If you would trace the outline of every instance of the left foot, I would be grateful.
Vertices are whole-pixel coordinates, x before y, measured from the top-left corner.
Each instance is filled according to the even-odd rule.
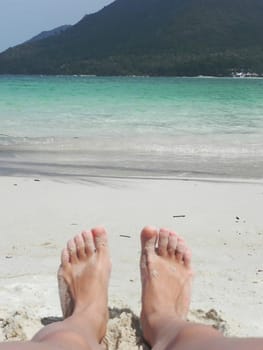
[[[62,309],[64,317],[68,317],[72,315],[80,315],[88,322],[90,321],[94,326],[94,330],[98,340],[100,343],[106,332],[106,328],[108,317],[108,287],[111,268],[111,264],[108,247],[107,235],[103,228],[96,228],[89,231],[85,231],[68,242],[67,247],[62,251],[61,262],[58,272],[59,289]]]

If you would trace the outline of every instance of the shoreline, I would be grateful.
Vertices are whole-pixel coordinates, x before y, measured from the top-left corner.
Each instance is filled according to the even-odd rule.
[[[203,163],[197,159],[190,163],[174,160],[172,164],[167,160],[160,159],[157,164],[153,159],[147,159],[146,156],[141,159],[133,159],[125,161],[123,158],[119,159],[115,159],[109,155],[97,160],[92,159],[82,160],[62,160],[58,157],[54,158],[51,162],[46,162],[44,157],[42,162],[35,160],[37,159],[17,160],[13,159],[9,156],[5,158],[3,154],[0,158],[1,165],[0,168],[0,177],[10,176],[11,177],[41,177],[47,179],[58,179],[76,181],[88,181],[91,179],[136,179],[141,180],[145,179],[152,180],[183,181],[190,181],[238,183],[263,183],[263,178],[262,173],[263,165],[262,161],[256,162],[256,160],[247,165],[247,170],[245,167],[246,160],[217,164],[214,160],[203,167]]]
[[[106,182],[110,180],[136,181],[145,180],[153,181],[190,182],[194,182],[222,184],[244,184],[259,185],[263,185],[263,178],[251,177],[245,178],[247,177],[228,177],[218,176],[204,177],[186,176],[152,175],[146,176],[148,175],[111,175],[87,174],[79,176],[74,174],[56,174],[58,175],[50,174],[45,174],[37,173],[33,174],[29,173],[17,175],[18,174],[1,174],[1,168],[0,170],[0,181],[2,177],[3,178],[26,179],[34,179],[34,181],[40,181],[40,179],[52,181],[57,182],[64,182],[69,183],[80,182],[84,184],[90,182],[90,179],[98,179]]]

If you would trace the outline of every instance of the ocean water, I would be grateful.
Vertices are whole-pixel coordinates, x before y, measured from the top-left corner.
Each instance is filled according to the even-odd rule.
[[[40,76],[0,76],[0,175],[25,175],[76,176],[83,179],[93,176],[123,176],[185,178],[195,177],[263,179],[263,79],[203,78],[97,77],[83,76],[54,77]]]

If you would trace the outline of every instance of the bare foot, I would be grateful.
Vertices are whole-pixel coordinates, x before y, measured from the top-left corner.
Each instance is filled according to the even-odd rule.
[[[191,293],[191,284],[193,274],[191,268],[191,254],[183,239],[174,232],[166,229],[162,229],[158,232],[155,228],[145,227],[141,234],[141,243],[142,247],[141,260],[142,299],[142,306],[141,319],[144,338],[153,346],[155,341],[155,337],[163,320],[171,319],[181,321],[185,320],[189,309]]]
[[[108,286],[111,268],[106,231],[102,228],[96,228],[89,231],[85,231],[68,242],[67,247],[62,251],[61,260],[61,264],[58,271],[58,276],[61,304],[64,317],[68,317],[72,315],[80,315],[86,323],[90,321],[94,327],[94,331],[100,343],[105,334],[108,317],[108,310],[107,306],[108,300]]]

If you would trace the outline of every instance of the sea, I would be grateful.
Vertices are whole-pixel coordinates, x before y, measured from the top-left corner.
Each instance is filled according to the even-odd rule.
[[[0,175],[68,177],[83,180],[96,177],[121,177],[183,179],[230,179],[263,180],[263,78],[226,78],[204,77],[187,78],[171,77],[106,77],[84,76],[0,76]]]

